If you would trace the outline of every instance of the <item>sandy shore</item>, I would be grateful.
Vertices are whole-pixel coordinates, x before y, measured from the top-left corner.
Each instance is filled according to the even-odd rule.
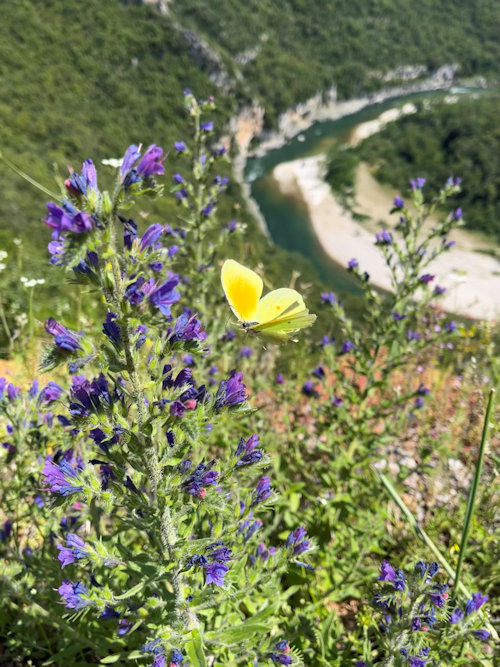
[[[277,165],[272,174],[282,193],[302,199],[307,207],[314,230],[325,252],[339,264],[345,266],[352,257],[357,258],[361,269],[369,272],[373,284],[387,290],[391,290],[390,274],[378,249],[374,244],[374,229],[380,229],[382,220],[388,229],[397,223],[397,215],[388,216],[395,193],[379,185],[364,164],[358,169],[356,186],[357,198],[356,212],[370,216],[370,221],[358,223],[333,195],[328,184],[323,180],[324,170],[324,156],[315,156]],[[428,269],[437,276],[435,283],[447,288],[447,292],[440,302],[448,312],[457,313],[478,319],[492,319],[498,316],[500,309],[500,260],[477,251],[492,248],[490,244],[477,235],[463,230],[456,230],[451,237],[457,245],[438,258]]]

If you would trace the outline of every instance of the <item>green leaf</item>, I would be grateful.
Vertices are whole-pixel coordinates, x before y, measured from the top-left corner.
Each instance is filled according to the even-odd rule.
[[[189,659],[192,663],[192,667],[206,667],[207,663],[205,657],[201,637],[199,631],[193,629],[192,633],[192,639],[185,645],[185,649]]]
[[[105,658],[101,659],[100,664],[112,664],[117,662],[122,658],[122,654],[114,654],[112,655],[106,656]]]
[[[143,589],[145,585],[145,582],[140,582],[135,586],[130,589],[121,595],[117,596],[115,596],[115,600],[121,600],[129,598],[135,595]]]

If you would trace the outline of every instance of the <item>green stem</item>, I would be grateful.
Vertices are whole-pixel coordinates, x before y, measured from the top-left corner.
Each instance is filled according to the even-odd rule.
[[[462,566],[465,555],[470,529],[474,512],[474,507],[480,480],[485,451],[491,412],[493,405],[495,391],[492,387],[490,391],[488,401],[479,450],[477,464],[468,499],[465,518],[462,533],[460,545],[459,556],[455,573],[455,580],[452,595],[455,598],[458,585],[459,585]]]
[[[4,308],[2,303],[0,300],[0,319],[5,332],[7,337],[9,341],[9,349],[10,353],[12,352],[13,340],[12,335],[10,331],[6,317]]]
[[[424,530],[419,525],[415,517],[407,507],[398,493],[386,476],[374,468],[374,471],[391,497],[403,513],[407,519],[409,524],[414,530],[417,535],[428,547],[450,577],[454,580],[455,574],[453,568],[444,557],[436,545]],[[495,629],[486,619],[484,613],[482,618],[485,618],[485,624],[493,639],[498,641],[498,635]],[[462,582],[458,582],[457,587],[468,599],[472,596]]]
[[[46,188],[23,171],[7,158],[0,152],[0,159],[13,171],[22,178],[38,189],[46,194],[53,199],[60,201],[61,197],[57,194],[53,192]]]

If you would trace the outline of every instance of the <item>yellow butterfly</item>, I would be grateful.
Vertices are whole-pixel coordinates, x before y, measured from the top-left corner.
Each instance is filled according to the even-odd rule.
[[[221,273],[221,281],[225,295],[232,310],[245,330],[272,342],[278,343],[293,340],[293,335],[298,331],[313,324],[316,319],[316,315],[310,314],[301,295],[297,291],[287,288],[282,288],[271,291],[262,298],[263,282],[260,276],[249,268],[243,266],[234,260],[229,259],[224,262]]]

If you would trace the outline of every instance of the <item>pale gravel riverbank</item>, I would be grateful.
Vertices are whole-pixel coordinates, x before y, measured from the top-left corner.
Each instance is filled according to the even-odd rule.
[[[315,156],[278,165],[273,172],[273,176],[282,193],[301,199],[306,206],[312,226],[325,252],[340,265],[346,266],[349,259],[356,256],[362,269],[370,272],[372,284],[387,290],[391,289],[389,272],[374,242],[374,223],[383,220],[388,227],[397,223],[397,216],[387,216],[391,205],[391,195],[373,179],[365,167],[358,170],[356,191],[360,193],[356,211],[371,217],[371,223],[358,223],[333,195],[329,186],[324,180],[324,156]],[[495,258],[476,251],[489,247],[482,239],[463,230],[458,230],[451,236],[456,242],[456,246],[436,260],[430,268],[436,276],[436,284],[447,287],[447,292],[440,302],[447,311],[461,314],[478,319],[492,319],[497,317],[500,310],[500,262]],[[377,202],[376,207],[372,205],[374,196]]]

